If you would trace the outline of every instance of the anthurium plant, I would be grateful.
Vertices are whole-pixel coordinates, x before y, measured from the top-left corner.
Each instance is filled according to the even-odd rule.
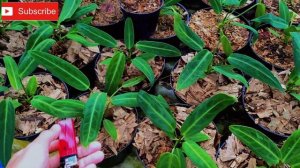
[[[232,133],[244,144],[257,156],[263,160],[271,167],[282,167],[289,166],[294,168],[299,167],[300,163],[299,156],[300,158],[300,130],[295,131],[283,144],[282,148],[278,148],[277,144],[272,141],[269,137],[265,135],[261,132],[253,128],[239,125],[231,125],[229,128]]]
[[[215,116],[227,107],[238,101],[235,97],[220,93],[207,99],[193,110],[179,129],[176,128],[176,120],[168,104],[163,97],[159,96],[150,95],[144,91],[139,91],[137,98],[138,105],[155,126],[162,130],[174,143],[172,151],[161,154],[159,159],[156,165],[159,168],[169,167],[184,168],[186,167],[186,163],[185,154],[197,167],[206,168],[217,168],[216,164],[213,160],[197,143],[201,142],[204,138],[205,134],[200,132],[211,123]]]

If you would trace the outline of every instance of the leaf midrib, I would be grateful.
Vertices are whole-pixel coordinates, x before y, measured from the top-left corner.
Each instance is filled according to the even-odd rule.
[[[115,77],[117,73],[118,71],[119,73],[119,69],[117,69],[115,68],[111,80],[105,82],[108,82],[108,88],[106,89],[108,93],[109,92],[112,86],[112,83],[115,82]],[[117,63],[115,67],[118,67],[120,66],[124,56],[123,53],[116,53],[118,54],[113,57],[117,57],[116,56],[118,57],[116,64]],[[111,65],[112,64],[110,64],[108,68],[107,68],[108,70]]]
[[[95,113],[95,109],[97,105],[98,100],[101,95],[99,93],[98,96],[97,94],[94,102],[96,103],[93,103],[93,106],[91,112],[92,112],[89,118],[91,119],[95,118],[93,117]],[[91,122],[88,123],[88,127],[87,136],[85,137],[89,138],[91,133],[93,123]]]
[[[176,50],[169,49],[165,48],[161,48],[156,46],[152,46],[146,45],[148,44],[143,42],[142,44],[140,43],[139,42],[138,46],[146,48],[150,48],[158,50],[162,50],[162,52],[165,51],[172,53],[177,55],[177,54]]]
[[[207,167],[210,167],[210,165],[206,160],[201,157],[201,155],[199,155],[197,151],[193,150],[195,149],[193,148],[187,143],[186,144],[191,151],[196,155],[197,155],[199,159],[200,157],[203,162],[204,162]]]
[[[95,33],[91,31],[85,27],[81,26],[83,30],[84,28],[85,30],[86,31],[94,35],[108,43],[112,46],[115,46],[114,43],[112,43],[108,40],[106,38],[102,37]]]

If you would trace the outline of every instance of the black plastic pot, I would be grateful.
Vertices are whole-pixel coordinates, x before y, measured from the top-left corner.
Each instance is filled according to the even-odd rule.
[[[124,35],[124,26],[125,20],[123,17],[121,21],[120,19],[118,22],[107,25],[92,25],[95,27],[104,31],[112,36],[117,39],[123,39]]]
[[[197,10],[202,9],[208,7],[207,5],[200,0],[182,0],[180,3],[187,7],[188,9]]]
[[[156,27],[160,11],[160,10],[164,3],[164,2],[165,1],[161,0],[161,6],[156,10],[150,13],[135,13],[127,11],[124,7],[121,1],[120,3],[121,9],[125,17],[131,17],[133,21],[135,33],[135,38],[137,41],[141,39],[146,39],[150,37],[154,32]]]
[[[148,38],[153,41],[157,41],[167,43],[177,47],[179,47],[181,41],[180,41],[176,35],[174,35],[160,39],[150,38],[152,37]],[[179,3],[177,3],[177,7],[178,5],[182,10],[183,8],[183,11],[188,13],[185,19],[185,21],[188,25],[190,21],[190,15],[188,11],[184,6]]]
[[[51,74],[50,73],[41,71],[42,72],[37,72],[32,74],[35,75],[41,75],[39,74],[45,75],[47,74],[52,75],[53,79],[59,81],[63,84],[65,88],[67,93],[66,98],[66,99],[69,98],[69,90],[65,82],[62,81]],[[26,136],[15,136],[16,139],[21,140],[28,141],[32,141],[37,137],[38,137],[40,133],[35,133],[37,134],[34,134]],[[50,125],[49,129],[51,127]]]
[[[98,81],[95,82],[95,86],[99,86],[99,82],[101,80],[98,78],[97,71],[98,67],[98,63],[101,57],[101,50],[95,61],[94,68],[94,76],[96,76],[96,80]],[[155,85],[159,80],[163,74],[165,68],[165,64],[166,64],[164,57],[163,59],[164,61],[162,71],[158,77],[157,78],[155,82],[152,87],[148,86],[150,87],[143,88],[141,89],[147,91],[151,91],[154,87]]]
[[[289,137],[289,135],[280,133],[273,131],[268,128],[265,127],[261,125],[256,123],[255,120],[257,117],[257,115],[253,114],[249,114],[246,110],[246,105],[245,107],[246,102],[245,100],[247,92],[247,88],[243,86],[242,93],[242,108],[244,109],[242,109],[244,113],[247,113],[248,117],[252,120],[253,124],[255,124],[258,129],[267,135],[267,136],[276,141],[280,141],[284,140]]]

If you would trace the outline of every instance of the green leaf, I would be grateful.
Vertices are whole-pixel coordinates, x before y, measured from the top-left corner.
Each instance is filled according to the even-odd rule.
[[[31,35],[28,40],[26,44],[26,51],[27,51],[35,47],[40,43],[51,36],[53,33],[53,28],[49,25],[44,25],[39,28],[32,34]]]
[[[285,91],[284,90],[281,85],[277,78],[272,74],[272,72],[261,63],[258,61],[248,56],[242,54],[232,53],[228,58],[228,62],[236,68],[250,76],[259,80],[281,91]]]
[[[0,86],[0,92],[4,92],[9,90],[9,88],[5,86]]]
[[[83,111],[84,117],[82,121],[81,120],[80,135],[80,141],[84,147],[86,147],[97,138],[105,111],[106,107],[107,94],[105,93],[93,93],[89,98],[86,103],[84,109],[84,113]]]
[[[227,1],[223,1],[223,5],[226,6],[230,6],[228,7],[232,6],[236,7],[240,5],[240,1],[238,0],[225,0]]]
[[[78,23],[77,25],[76,23],[76,28],[77,28],[79,33],[87,37],[97,43],[103,46],[108,47],[117,47],[117,42],[112,36],[105,32],[101,30],[83,23]]]
[[[112,137],[112,139],[116,141],[118,136],[116,127],[115,127],[114,123],[109,120],[105,119],[103,121],[103,125],[108,134]]]
[[[179,167],[180,168],[186,168],[187,167],[186,164],[186,160],[184,155],[181,149],[177,148],[175,148],[172,153],[178,157],[179,165],[178,163]]]
[[[232,133],[244,144],[248,147],[249,147],[252,152],[256,155],[261,158],[265,161],[270,165],[276,165],[280,162],[281,155],[280,151],[276,144],[268,137],[262,133],[261,132],[249,127],[236,125],[231,125],[229,128]]]
[[[279,14],[280,18],[284,19],[286,22],[286,23],[290,23],[290,18],[291,18],[288,6],[287,5],[283,0],[279,0]]]
[[[105,89],[108,94],[108,95],[112,95],[118,89],[119,85],[121,82],[123,74],[125,68],[126,60],[125,56],[123,52],[116,52],[112,58],[112,59],[109,65],[108,66],[106,73],[105,82]]]
[[[89,4],[85,6],[79,7],[69,20],[75,20],[80,19],[80,17],[85,15],[97,9],[98,6],[96,5],[98,4],[92,3],[90,4]]]
[[[272,14],[268,13],[264,15],[259,17],[252,20],[253,22],[257,22],[262,23],[269,24],[276,28],[280,29],[284,29],[288,28],[288,23],[283,19]]]
[[[156,126],[162,130],[171,138],[173,139],[176,126],[176,121],[173,116],[169,113],[167,109],[161,104],[159,100],[145,92],[146,91],[140,91],[137,99],[140,107],[146,115],[153,123]]]
[[[64,21],[72,17],[75,12],[79,7],[82,1],[83,0],[64,0],[64,4],[59,17],[57,24],[59,25]]]
[[[125,22],[124,35],[124,41],[127,49],[129,49],[129,50],[133,48],[134,44],[134,28],[132,20],[130,17],[128,17]]]
[[[300,130],[296,130],[298,131],[293,132],[291,136],[285,141],[281,149],[282,159],[281,159],[283,163],[291,165],[293,165],[293,163],[300,163],[299,161],[300,153]]]
[[[14,109],[16,109],[21,106],[23,105],[16,99],[14,100],[10,100],[13,105]]]
[[[180,50],[173,46],[169,44],[161,42],[149,41],[140,41],[136,43],[136,48],[144,52],[155,54],[159,56],[168,57],[174,57],[181,56],[181,54]]]
[[[293,51],[294,57],[295,71],[298,76],[300,76],[300,33],[298,32],[292,32],[291,34],[290,32],[292,39]]]
[[[219,113],[225,109],[229,106],[237,102],[237,98],[236,97],[221,93],[219,93],[205,100],[192,111],[183,124],[181,128],[181,134],[186,138],[192,137],[193,136],[202,130],[209,125],[218,113]]]
[[[209,2],[211,6],[216,14],[221,14],[223,9],[222,10],[222,5],[221,0],[209,0]]]
[[[29,75],[35,71],[38,66],[38,65],[34,60],[34,59],[29,56],[28,53],[25,53],[25,56],[24,54],[19,62],[19,69],[20,77],[23,78]],[[57,42],[56,41],[52,39],[46,39],[44,40],[38,44],[37,45],[37,46],[30,50],[36,51],[39,51],[48,52],[52,46],[53,45]]]
[[[226,55],[227,56],[228,56],[233,53],[233,49],[232,48],[231,43],[227,37],[223,34],[222,34],[220,38],[220,40],[222,44],[224,52]]]
[[[261,16],[265,15],[266,11],[266,7],[264,3],[258,2],[260,3],[257,3],[256,11],[255,14],[255,18],[259,18]],[[259,22],[255,22],[257,23],[254,23],[255,28],[259,27],[260,23]]]
[[[213,69],[217,72],[229,78],[234,79],[239,81],[245,86],[248,88],[248,86],[249,86],[247,81],[244,76],[241,75],[237,73],[235,73],[233,69],[234,69],[233,66],[229,65],[226,65],[222,66],[214,66]]]
[[[237,26],[250,30],[253,34],[252,37],[252,43],[254,44],[257,40],[259,35],[257,30],[256,30],[250,26],[237,22],[233,22],[230,24]]]
[[[32,76],[29,80],[26,87],[25,91],[28,96],[32,96],[35,95],[36,91],[37,91],[38,85],[37,78],[34,76]]]
[[[124,82],[121,87],[124,88],[129,88],[139,84],[140,83],[144,80],[145,80],[145,76],[137,76],[139,77],[135,77]]]
[[[148,53],[144,53],[140,55],[139,56],[139,57],[144,59],[144,60],[148,62],[148,61],[153,59],[157,56],[154,54]]]
[[[114,106],[131,107],[138,107],[138,104],[137,99],[138,93],[136,92],[127,92],[129,93],[125,93],[114,96],[111,99],[112,103]]]
[[[14,137],[15,127],[15,111],[13,106],[10,100],[6,99],[0,102],[0,130],[1,128],[0,137],[0,161],[5,167],[8,162],[11,156],[12,150],[12,146]]]
[[[209,136],[201,132],[199,132],[195,134],[190,137],[184,138],[187,140],[189,140],[195,142],[203,142],[208,140],[211,139]]]
[[[178,157],[174,154],[167,152],[162,154],[161,154],[159,159],[156,165],[157,168],[179,168],[179,161]]]
[[[217,166],[216,164],[209,154],[199,146],[199,145],[192,141],[188,141],[184,142],[182,147],[184,152],[193,163],[195,165],[200,168],[217,168]]]
[[[191,30],[181,18],[181,16],[177,16],[177,14],[174,19],[174,30],[175,32],[177,37],[186,45],[192,49],[197,51],[201,51],[202,50],[204,46],[204,42],[203,41],[196,33]]]
[[[9,81],[10,85],[16,90],[19,90],[23,88],[23,87],[19,73],[18,67],[16,63],[12,57],[8,56],[4,56],[3,60],[5,65],[6,71]]]
[[[171,6],[176,4],[182,0],[165,0],[164,3],[164,7]]]
[[[198,79],[206,77],[205,76],[205,72],[209,69],[207,68],[211,65],[213,58],[213,56],[211,52],[207,50],[202,50],[194,56],[193,60],[192,60],[188,63],[186,65],[179,77],[178,82],[176,88],[176,90],[181,90],[186,88],[194,84]]]
[[[104,65],[108,66],[110,63],[112,59],[113,58],[108,58],[99,63],[99,65]]]
[[[153,71],[151,67],[148,63],[148,62],[143,59],[139,57],[137,57],[132,60],[132,64],[146,76],[149,81],[151,86],[153,86],[155,81],[155,76]]]
[[[83,36],[73,33],[69,33],[65,36],[68,38],[81,44],[87,47],[97,46],[99,44],[90,41],[83,37]]]
[[[31,104],[32,106],[40,111],[47,113],[53,116],[56,116],[56,113],[53,113],[57,110],[56,109],[53,105],[50,104],[52,103],[57,100],[46,96],[37,95],[39,96],[34,96],[32,100],[31,99]]]
[[[300,94],[292,93],[290,93],[291,95],[299,101],[300,101]]]
[[[66,99],[62,100],[57,100],[51,103],[51,105],[55,108],[57,109],[53,110],[53,113],[56,113],[56,116],[60,118],[68,118],[79,117],[83,117],[83,112],[85,104],[82,101],[70,99]]]
[[[29,20],[27,21],[25,20],[21,21],[28,25],[30,25],[34,27],[38,27],[39,28],[45,25],[49,25],[53,27],[55,26],[54,22],[48,21],[37,21]]]
[[[43,66],[55,76],[61,80],[65,82],[71,86],[81,91],[87,90],[89,88],[90,84],[89,79],[76,67],[70,63],[60,58],[50,54],[44,52],[36,51],[29,51],[28,54],[38,63]]]

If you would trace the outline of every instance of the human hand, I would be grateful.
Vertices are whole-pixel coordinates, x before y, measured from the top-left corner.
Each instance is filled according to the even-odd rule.
[[[41,133],[36,139],[25,148],[14,154],[7,166],[7,168],[56,168],[60,166],[60,158],[58,152],[53,156],[48,153],[58,151],[59,140],[58,139],[61,129],[59,125],[55,124],[50,130],[46,130]],[[88,149],[81,146],[77,147],[78,157],[78,162],[79,168],[96,168],[96,164],[101,162],[104,158],[104,154],[101,150],[101,144],[98,142],[94,142],[89,145]]]

